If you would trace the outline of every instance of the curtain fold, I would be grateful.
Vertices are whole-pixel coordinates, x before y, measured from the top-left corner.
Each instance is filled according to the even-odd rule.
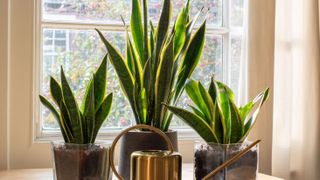
[[[248,64],[248,39],[249,35],[248,33],[248,29],[249,11],[248,13],[249,5],[249,0],[244,0],[243,5],[243,13],[244,11],[243,18],[243,27],[241,46],[241,47],[240,68],[238,90],[237,103],[239,105],[243,105],[248,102],[248,90],[247,92],[248,84],[248,68],[247,70]]]
[[[259,171],[264,173],[271,174],[272,144],[272,130],[273,124],[272,120],[273,108],[273,96],[274,58],[274,39],[275,17],[275,0],[249,0],[248,3],[249,10],[248,33],[248,70],[247,74],[248,82],[248,98],[253,99],[256,95],[267,87],[270,87],[270,95],[268,100],[262,109],[255,125],[248,138],[251,140],[261,139],[260,148],[260,164]]]
[[[319,0],[277,0],[276,9],[276,25],[275,48],[275,81],[274,85],[275,89],[274,103],[273,149],[272,170],[273,174],[289,180],[318,180],[320,176],[320,150],[319,152],[320,144],[320,58],[319,4]]]

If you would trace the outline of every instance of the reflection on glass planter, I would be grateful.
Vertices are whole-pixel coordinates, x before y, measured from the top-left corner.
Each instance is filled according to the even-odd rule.
[[[58,141],[56,142],[52,142],[53,161],[54,175],[54,180],[81,179],[109,180],[111,180],[111,175],[109,165],[109,151],[111,143],[97,141],[95,144],[74,144],[66,143],[62,141]]]
[[[196,143],[195,148],[195,179],[200,180],[208,174],[226,161],[231,158],[251,144],[251,143],[247,141],[243,143],[228,144],[204,143]],[[209,180],[255,180],[257,176],[258,170],[258,164],[259,146],[257,145],[246,154],[233,164],[221,171]]]

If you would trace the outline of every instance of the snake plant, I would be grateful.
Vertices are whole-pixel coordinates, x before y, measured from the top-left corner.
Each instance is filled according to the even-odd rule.
[[[107,59],[107,55],[106,55],[96,72],[93,75],[86,87],[86,92],[80,108],[79,107],[65,75],[62,66],[61,69],[61,85],[52,77],[50,77],[50,92],[54,102],[60,111],[57,110],[45,97],[40,95],[40,100],[43,105],[48,108],[57,120],[64,140],[68,143],[85,144],[94,143],[97,136],[98,132],[109,113],[112,105],[112,98],[113,94],[111,93],[105,96],[106,92]]]
[[[237,107],[234,100],[234,94],[230,88],[224,84],[212,78],[209,89],[207,91],[200,82],[190,80],[186,85],[186,92],[195,105],[196,106],[189,105],[193,112],[184,109],[168,105],[165,105],[168,109],[194,129],[207,143],[222,143],[220,144],[238,143],[243,142],[254,125],[256,121],[258,113],[268,97],[269,92],[268,88],[263,91],[252,100],[242,107]]]
[[[190,2],[188,1],[179,14],[172,27],[171,20],[171,13],[172,9],[171,0],[164,0],[160,18],[156,28],[152,23],[148,21],[148,13],[147,0],[132,0],[132,7],[130,25],[127,30],[126,47],[126,53],[125,57],[121,55],[117,49],[109,42],[99,30],[97,30],[110,56],[109,59],[115,70],[119,79],[121,87],[131,106],[137,124],[144,124],[154,126],[166,132],[168,129],[173,115],[162,106],[163,102],[172,105],[176,104],[184,89],[185,82],[192,74],[200,59],[203,50],[205,39],[206,21],[204,20],[198,29],[193,33],[194,27],[198,18],[202,11],[201,11],[192,19],[190,19]]]

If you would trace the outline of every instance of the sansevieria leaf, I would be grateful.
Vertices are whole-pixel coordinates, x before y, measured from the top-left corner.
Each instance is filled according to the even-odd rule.
[[[250,131],[254,125],[256,121],[258,115],[261,108],[268,98],[269,94],[269,88],[268,88],[262,92],[254,99],[254,103],[260,102],[259,106],[257,108],[253,113],[251,117],[246,121],[245,120],[244,134],[243,138],[240,140],[244,140],[247,136]]]
[[[142,21],[143,23],[142,17],[142,13],[140,4],[140,0],[132,0],[132,7],[130,25],[132,36],[135,46],[140,58],[139,59],[141,60],[141,64],[145,64],[143,63],[147,60],[144,60],[144,31]]]
[[[215,129],[212,131],[214,131],[216,136],[218,140],[218,143],[223,143],[224,141],[224,129],[222,124],[223,120],[223,116],[219,105],[218,104],[217,100],[216,98],[215,109],[215,116],[213,122],[214,122],[214,126],[211,128]]]
[[[87,143],[92,142],[93,131],[95,122],[95,93],[94,95],[95,89],[95,77],[92,77],[92,80],[89,86],[88,95],[86,99],[85,100],[85,106],[83,115],[85,119],[86,120],[83,120],[84,127],[84,131],[87,136],[87,138],[85,135],[85,142]]]
[[[194,113],[200,117],[205,120],[206,117],[205,116],[202,112],[195,107],[191,105],[188,105],[192,110]]]
[[[144,42],[143,46],[144,50],[144,57],[142,62],[142,66],[144,66],[146,61],[149,59],[149,53],[151,54],[151,52],[149,52],[149,46],[148,31],[148,0],[143,0],[143,11],[144,27]]]
[[[205,118],[204,120],[209,124],[211,124],[211,113],[209,108],[207,107],[205,102],[200,91],[198,82],[194,81],[195,80],[190,80],[186,85],[186,91],[188,95],[197,106],[202,113],[204,114]]]
[[[175,33],[174,42],[174,51],[175,59],[176,59],[183,47],[185,42],[186,36],[186,30],[187,26],[188,14],[187,10],[184,8],[183,8],[178,17],[175,24],[174,29]]]
[[[59,102],[60,113],[61,111],[60,115],[61,114],[60,116],[65,125],[66,130],[68,133],[69,139],[70,137],[70,142],[72,143],[76,143],[76,139],[73,132],[71,118],[68,110],[66,105],[63,98],[62,100],[61,98],[60,104]]]
[[[100,31],[96,29],[97,33],[98,32],[101,39],[105,45],[109,54],[109,59],[115,70],[119,78],[120,84],[123,90],[129,101],[132,108],[134,108],[134,100],[133,93],[134,83],[132,75],[129,70],[125,62],[125,61],[118,51],[110,44],[108,40],[105,39],[103,35]],[[134,112],[136,119],[137,121],[137,114]]]
[[[103,59],[95,74],[94,75],[94,87],[95,107],[99,107],[102,102],[104,98],[106,92],[107,72],[107,62],[108,54],[106,54]]]
[[[60,116],[58,112],[50,102],[44,97],[40,95],[39,97],[41,102],[44,106],[50,110],[54,117],[56,119],[58,123],[61,128],[61,130],[60,128],[63,138],[67,140],[67,142],[71,142],[70,137],[69,139],[69,135],[65,127],[65,125],[61,118],[60,117]]]
[[[200,59],[204,45],[205,40],[205,36],[206,22],[204,21],[203,23],[192,38],[190,44],[186,50],[186,54],[183,58],[180,67],[178,71],[178,77],[177,81],[176,90],[177,91],[174,98],[177,99],[182,91],[186,81],[191,75],[198,63]]]
[[[229,142],[230,144],[231,132],[231,111],[230,107],[228,94],[227,94],[225,89],[223,88],[219,88],[218,99],[219,103],[217,104],[219,105],[223,116],[222,123],[224,130],[224,143],[228,144]]]
[[[155,119],[163,119],[163,117],[161,116],[165,115],[160,113],[163,112],[161,103],[167,103],[170,93],[171,87],[171,83],[172,71],[174,60],[174,52],[173,41],[173,37],[172,37],[168,45],[166,46],[161,58],[156,78],[155,89],[155,100],[156,98],[155,105],[155,111],[156,111],[155,115]],[[163,122],[159,121],[161,125],[162,123]]]
[[[213,123],[212,120],[214,117],[215,111],[214,104],[209,94],[205,89],[201,83],[199,82],[198,81],[198,86],[200,94],[201,94],[201,98],[202,98],[205,104],[205,109],[209,112],[208,117],[209,122],[207,122],[211,125]]]
[[[50,77],[50,93],[53,99],[57,106],[59,106],[59,104],[62,98],[62,91],[61,87],[57,81],[52,77]]]
[[[82,144],[84,141],[83,133],[82,128],[82,123],[79,109],[76,100],[68,83],[66,78],[62,66],[61,69],[61,78],[62,94],[65,101],[63,102],[65,103],[67,108],[68,108],[68,114],[69,112],[72,127],[72,131],[75,138],[77,139],[78,143]]]
[[[92,75],[92,77],[86,86],[86,91],[81,104],[81,110],[79,109],[78,104],[75,98],[62,67],[61,68],[61,81],[60,85],[52,76],[50,79],[50,91],[53,100],[60,109],[60,114],[55,108],[47,99],[40,95],[39,97],[42,104],[47,108],[48,108],[53,115],[58,121],[63,137],[66,143],[81,144],[87,144],[94,143],[98,132],[110,111],[112,102],[112,94],[105,98],[107,70],[107,55],[106,55],[97,69]]]
[[[205,37],[205,22],[198,28],[194,28],[197,20],[201,12],[198,13],[194,19],[190,22],[190,1],[188,0],[184,8],[183,7],[173,25],[171,27],[172,0],[166,0],[163,1],[159,20],[156,21],[157,25],[153,26],[152,22],[148,16],[148,0],[131,0],[132,4],[130,26],[125,26],[126,32],[126,52],[125,59],[103,35],[98,29],[97,31],[101,39],[106,46],[110,61],[118,76],[122,90],[129,101],[137,124],[145,124],[160,128],[163,132],[168,130],[173,116],[171,112],[161,106],[161,103],[166,103],[170,105],[176,105],[183,91],[186,80],[190,77],[199,61],[202,53]]]
[[[218,142],[213,131],[212,131],[210,126],[202,119],[198,116],[186,110],[179,108],[171,106],[166,106],[168,109],[180,118],[186,123],[190,126],[207,142]]]
[[[228,86],[221,82],[217,81],[212,77],[208,90],[203,87],[200,81],[189,80],[186,86],[186,91],[189,97],[193,102],[195,106],[189,105],[193,112],[188,111],[177,107],[171,106],[167,104],[166,107],[175,115],[180,118],[196,131],[207,143],[213,142],[225,144],[236,143],[242,143],[248,135],[248,134],[256,122],[257,116],[262,106],[268,98],[269,90],[268,88],[262,92],[252,101],[239,109],[234,101],[234,93]],[[256,104],[259,104],[257,108],[251,113]]]
[[[171,0],[164,0],[162,11],[160,16],[159,23],[157,29],[157,34],[155,50],[155,58],[153,66],[155,68],[152,68],[156,71],[158,66],[161,53],[161,49],[163,46],[165,42],[167,36],[170,23],[171,13],[172,9]]]
[[[234,103],[229,97],[229,103],[231,118],[231,135],[230,142],[232,143],[236,143],[240,141],[243,135],[243,126],[242,122],[238,109]]]
[[[99,130],[109,114],[111,110],[112,104],[113,93],[111,93],[106,97],[105,98],[100,106],[97,110],[95,114],[95,121],[93,133],[92,139],[95,139],[97,135]]]

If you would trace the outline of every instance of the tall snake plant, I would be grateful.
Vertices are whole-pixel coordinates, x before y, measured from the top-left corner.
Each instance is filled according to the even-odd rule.
[[[151,21],[148,24],[148,13],[147,0],[132,0],[132,7],[130,25],[129,30],[130,36],[127,29],[126,48],[126,55],[124,58],[118,51],[103,35],[99,30],[97,30],[110,56],[109,59],[117,74],[120,82],[121,87],[131,106],[137,124],[144,124],[153,126],[159,128],[163,131],[167,131],[173,115],[162,106],[162,102],[172,105],[176,104],[184,89],[185,82],[191,75],[198,63],[200,59],[204,45],[205,39],[206,22],[205,20],[193,35],[192,32],[201,11],[191,20],[189,15],[190,9],[190,2],[188,1],[179,14],[170,31],[172,6],[170,0],[164,0],[161,14],[156,28]]]
[[[208,90],[205,89],[201,83],[191,80],[186,84],[186,92],[196,106],[189,105],[193,112],[191,112],[184,109],[168,105],[166,107],[190,126],[208,143],[219,143],[223,144],[236,143],[240,143],[245,140],[256,121],[258,113],[268,97],[269,92],[268,88],[263,91],[252,100],[242,107],[237,107],[234,100],[234,94],[230,88],[224,84],[213,79]]]
[[[62,67],[61,68],[61,85],[52,77],[50,79],[50,92],[54,102],[60,111],[59,111],[44,97],[40,95],[40,100],[43,105],[48,108],[57,120],[60,127],[61,132],[66,143],[85,144],[94,143],[97,136],[98,132],[109,113],[112,105],[112,98],[113,94],[111,93],[105,96],[106,92],[107,58],[106,54],[101,64],[90,80],[86,88],[86,92],[80,108],[69,85]]]

